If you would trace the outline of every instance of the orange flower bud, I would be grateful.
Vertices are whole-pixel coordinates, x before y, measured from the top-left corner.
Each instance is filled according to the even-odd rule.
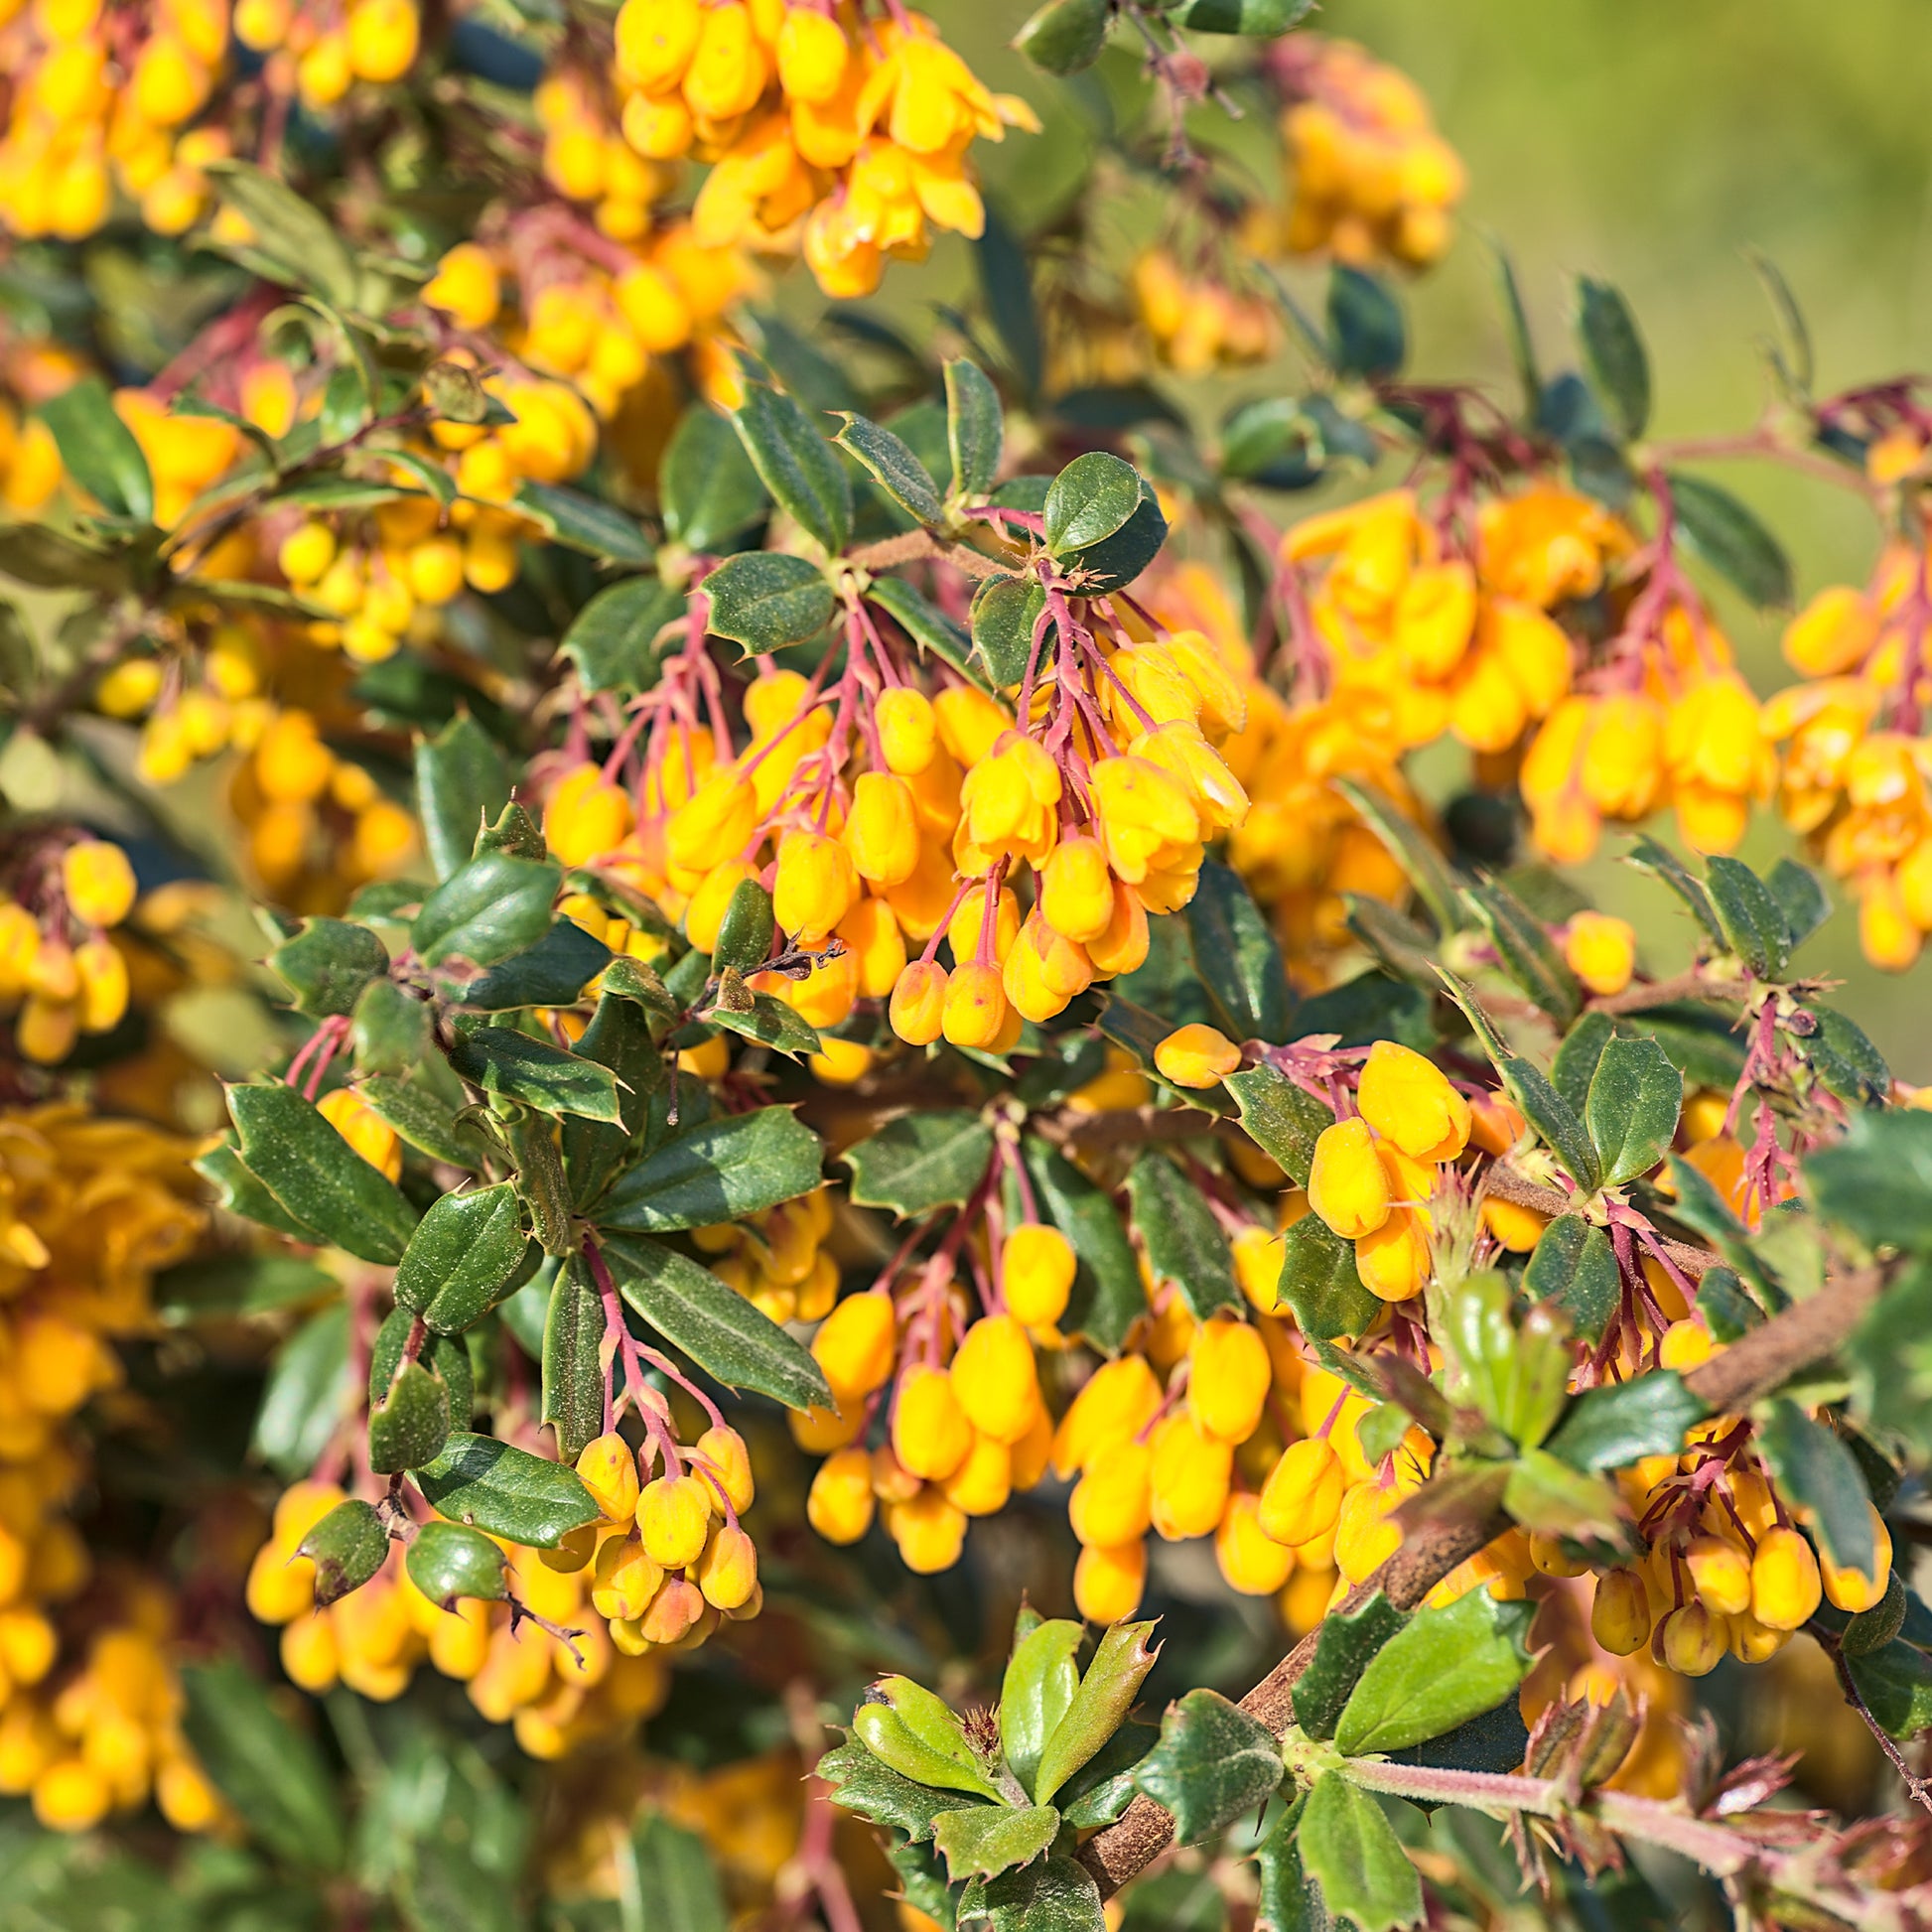
[[[1203,1024],[1190,1024],[1175,1031],[1160,1042],[1155,1053],[1157,1070],[1173,1085],[1191,1089],[1201,1089],[1217,1086],[1226,1075],[1240,1068],[1241,1050],[1216,1030]]]
[[[1391,1199],[1388,1175],[1367,1123],[1359,1118],[1336,1122],[1317,1137],[1307,1190],[1311,1207],[1333,1232],[1347,1239],[1357,1239],[1378,1229],[1389,1218]]]

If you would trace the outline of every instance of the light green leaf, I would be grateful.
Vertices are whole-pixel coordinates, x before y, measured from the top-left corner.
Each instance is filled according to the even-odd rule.
[[[1376,1800],[1347,1782],[1344,1774],[1335,1771],[1317,1779],[1307,1800],[1295,1841],[1304,1867],[1318,1886],[1328,1911],[1351,1921],[1360,1932],[1394,1932],[1423,1918],[1424,1902],[1420,1879]]]
[[[971,1805],[938,1813],[932,1820],[932,1838],[955,1883],[974,1877],[991,1877],[1010,1868],[1030,1863],[1049,1848],[1059,1828],[1059,1814],[1051,1805],[1016,1808],[1001,1806]]]

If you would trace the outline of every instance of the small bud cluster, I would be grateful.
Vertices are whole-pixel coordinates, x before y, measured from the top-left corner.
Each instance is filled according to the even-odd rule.
[[[80,1035],[112,1033],[127,1013],[130,994],[129,957],[113,933],[134,909],[137,880],[123,848],[104,839],[57,838],[33,842],[8,870],[0,897],[0,1006],[18,1006],[13,1041],[24,1058],[46,1066],[66,1059]]]

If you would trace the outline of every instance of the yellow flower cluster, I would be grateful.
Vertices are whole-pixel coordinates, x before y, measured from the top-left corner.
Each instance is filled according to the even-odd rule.
[[[126,955],[111,934],[134,908],[136,877],[123,849],[104,839],[75,839],[36,843],[15,872],[12,896],[0,895],[0,1005],[20,1004],[14,1032],[15,1045],[26,1059],[48,1066],[66,1058],[81,1034],[106,1034],[118,1026],[129,1005],[130,976]]]
[[[1271,49],[1273,70],[1290,99],[1280,121],[1290,167],[1291,200],[1282,237],[1292,253],[1327,250],[1345,264],[1366,269],[1385,257],[1419,268],[1441,257],[1450,241],[1452,211],[1465,190],[1465,173],[1457,155],[1436,131],[1428,104],[1409,77],[1350,43],[1298,33]]]
[[[1778,693],[1764,707],[1765,732],[1782,746],[1778,809],[1830,871],[1859,897],[1863,948],[1874,965],[1899,972],[1914,964],[1932,922],[1932,746],[1920,724],[1931,685],[1924,658],[1932,616],[1925,552],[1894,544],[1883,552],[1867,587],[1829,586],[1792,620],[1784,635],[1784,655],[1806,681]]]
[[[1160,360],[1183,375],[1201,375],[1217,367],[1264,361],[1275,351],[1279,333],[1269,306],[1256,296],[1237,293],[1217,273],[1188,273],[1170,250],[1156,247],[1137,257],[1130,275],[1135,307]]]
[[[832,1228],[832,1207],[828,1191],[823,1187],[740,1222],[697,1229],[692,1238],[702,1252],[719,1257],[710,1264],[714,1271],[775,1322],[818,1321],[829,1313],[838,1293],[839,1271],[835,1260],[823,1245]],[[684,1069],[703,1076],[708,1069],[694,1064]]]
[[[887,258],[921,259],[931,243],[928,224],[977,236],[985,213],[966,156],[974,138],[1001,140],[1008,125],[1037,128],[1025,103],[990,94],[921,15],[862,24],[856,8],[781,0],[625,0],[617,22],[616,65],[622,134],[639,156],[668,164],[690,157],[712,163],[693,207],[693,227],[702,246],[801,251],[826,294],[847,299],[872,293]]]
[[[30,1795],[38,1818],[52,1829],[80,1830],[154,1799],[177,1829],[206,1830],[221,1809],[180,1732],[181,1696],[169,1661],[171,1610],[165,1592],[146,1580],[102,1579],[112,1614],[75,1617],[89,1637],[63,1634],[62,1618],[90,1588],[93,1556],[63,1511],[87,1476],[82,1441],[69,1425],[84,1403],[121,1380],[113,1340],[148,1328],[151,1276],[190,1253],[204,1225],[185,1146],[154,1129],[62,1105],[0,1113],[0,1794]]]
[[[280,1658],[292,1681],[315,1695],[342,1683],[365,1698],[384,1703],[402,1695],[422,1661],[467,1687],[472,1704],[491,1723],[510,1723],[521,1747],[532,1756],[554,1758],[584,1740],[625,1733],[661,1704],[667,1686],[660,1658],[618,1650],[599,1616],[589,1614],[589,1571],[560,1572],[540,1552],[506,1544],[509,1587],[524,1606],[574,1634],[567,1642],[525,1618],[513,1627],[507,1605],[466,1598],[449,1611],[424,1596],[395,1560],[377,1578],[324,1608],[315,1605],[315,1566],[295,1552],[310,1530],[345,1496],[335,1484],[308,1480],[292,1485],[277,1502],[270,1537],[257,1552],[247,1576],[247,1606],[260,1621],[283,1626]]]
[[[0,224],[18,236],[79,240],[98,230],[110,213],[116,185],[137,202],[143,222],[160,234],[180,234],[202,215],[208,196],[204,168],[230,152],[225,129],[188,127],[207,106],[225,66],[229,27],[228,0],[158,0],[154,5],[117,4],[113,0],[0,0],[0,69],[14,82],[7,124],[0,138]]]
[[[286,93],[292,84],[306,108],[323,111],[341,102],[357,81],[384,83],[400,79],[415,61],[420,41],[420,20],[415,0],[351,0],[344,7],[315,5],[312,0],[235,0],[233,24],[234,39],[255,53],[267,56],[277,90]]]

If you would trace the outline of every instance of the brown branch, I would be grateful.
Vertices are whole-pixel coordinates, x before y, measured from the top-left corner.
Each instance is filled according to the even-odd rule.
[[[1613,1016],[1637,1012],[1690,999],[1710,999],[1743,991],[1741,982],[1715,983],[1708,971],[1702,968],[1693,968],[1665,980],[1632,983],[1617,994],[1594,997],[1587,1003],[1587,1010]]]
[[[980,579],[1013,574],[1013,568],[962,543],[938,540],[925,530],[918,530],[864,546],[848,554],[843,561],[860,570],[877,571],[915,561],[936,560],[947,562],[969,576]]]
[[[1775,1391],[1797,1370],[1827,1354],[1855,1328],[1878,1293],[1884,1277],[1875,1269],[1831,1280],[1820,1294],[1781,1312],[1685,1376],[1686,1384],[1716,1411],[1734,1412]],[[1399,1609],[1413,1609],[1436,1585],[1509,1526],[1500,1509],[1474,1522],[1429,1524],[1414,1532],[1385,1564],[1349,1592],[1337,1609],[1353,1610],[1379,1588]],[[1141,1793],[1120,1819],[1082,1847],[1078,1856],[1106,1898],[1143,1869],[1173,1840],[1173,1820],[1166,1810]],[[1320,1631],[1317,1626],[1241,1700],[1241,1706],[1280,1736],[1294,1721],[1292,1689],[1311,1662]],[[1512,1183],[1567,1205],[1562,1195],[1512,1178]]]
[[[1498,1198],[1553,1216],[1575,1211],[1577,1203],[1562,1191],[1531,1180],[1499,1163],[1489,1167],[1484,1176],[1485,1191]],[[1694,1280],[1723,1262],[1721,1257],[1707,1250],[1659,1236],[1657,1241],[1674,1265]]]
[[[1870,1710],[1852,1674],[1837,1636],[1814,1623],[1809,1629],[1830,1657],[1843,1694],[1900,1777],[1912,1801],[1928,1811],[1932,1811],[1932,1785],[1915,1771],[1897,1744]]]

